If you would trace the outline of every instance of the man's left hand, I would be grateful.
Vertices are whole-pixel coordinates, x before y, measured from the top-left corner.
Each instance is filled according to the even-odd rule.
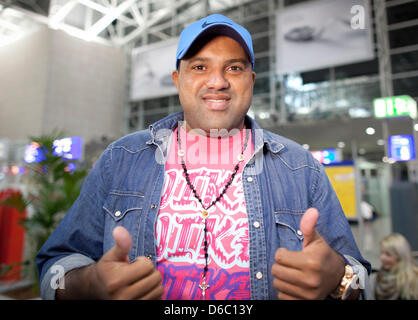
[[[324,299],[336,289],[344,275],[345,267],[345,262],[341,255],[334,251],[326,242],[315,229],[315,225],[318,218],[318,211],[314,208],[310,208],[304,214],[300,223],[300,229],[304,236],[302,251],[296,252],[281,248],[276,251],[275,258],[275,263],[272,267],[271,271],[274,278],[274,286],[279,292],[278,299]]]

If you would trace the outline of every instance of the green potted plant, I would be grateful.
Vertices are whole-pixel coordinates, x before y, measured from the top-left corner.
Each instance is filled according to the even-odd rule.
[[[79,166],[74,171],[75,161],[71,160],[67,160],[61,155],[54,154],[54,141],[60,139],[64,136],[62,132],[53,131],[51,134],[34,137],[30,137],[31,142],[36,146],[41,155],[41,161],[29,164],[26,168],[30,169],[26,179],[28,193],[21,199],[15,201],[21,211],[28,207],[29,215],[21,220],[26,232],[28,239],[27,244],[30,244],[30,255],[28,263],[31,276],[34,280],[34,289],[39,291],[39,285],[36,271],[35,258],[38,251],[64,216],[78,196],[83,182],[87,174],[87,169]]]

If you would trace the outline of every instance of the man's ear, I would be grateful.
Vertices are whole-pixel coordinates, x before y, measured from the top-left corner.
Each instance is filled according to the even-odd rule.
[[[178,70],[174,70],[172,73],[172,79],[177,89],[178,89],[178,80],[179,72]]]
[[[255,72],[252,72],[252,76],[253,84],[255,84],[256,74]]]

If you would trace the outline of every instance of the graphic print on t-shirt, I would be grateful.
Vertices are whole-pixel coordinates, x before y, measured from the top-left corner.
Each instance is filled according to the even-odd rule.
[[[183,170],[178,161],[167,161],[166,165],[164,186],[156,226],[157,269],[162,273],[165,292],[163,298],[168,299],[202,299],[202,291],[199,287],[205,265],[204,248],[204,220],[201,215],[203,208],[196,198],[185,180]],[[208,210],[209,214],[207,220],[208,259],[209,269],[206,277],[209,287],[206,292],[206,299],[250,299],[249,276],[249,254],[248,250],[249,240],[248,222],[241,178],[244,162],[243,160],[232,183],[222,198]],[[238,144],[238,148],[233,148],[221,150],[221,148],[207,148],[221,158],[225,152],[230,153],[230,163],[223,163],[219,161],[208,161],[202,165],[199,161],[189,162],[185,158],[188,174],[192,183],[206,208],[220,194],[231,177],[233,170],[242,147]],[[168,158],[175,159],[178,149],[178,144],[173,142]],[[245,159],[249,159],[253,148],[250,140],[245,151]],[[185,132],[181,129],[182,140],[195,139],[187,136]],[[232,139],[241,139],[239,134],[228,139],[232,146]],[[210,158],[210,154],[205,154],[200,150],[206,158]]]

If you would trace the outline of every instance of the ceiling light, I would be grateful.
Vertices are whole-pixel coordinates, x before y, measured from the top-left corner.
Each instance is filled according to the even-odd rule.
[[[384,146],[386,142],[385,141],[384,139],[378,139],[377,141],[377,145],[382,146]]]
[[[417,131],[418,131],[418,123],[414,124],[414,130]]]
[[[360,148],[358,151],[359,154],[364,155],[366,153],[366,149],[364,148]]]
[[[369,127],[365,130],[368,135],[372,135],[375,134],[375,129],[373,127]]]
[[[345,143],[342,141],[341,141],[337,143],[337,147],[342,149],[343,148],[345,147]]]
[[[350,104],[348,100],[344,99],[339,99],[341,100],[336,101],[336,107],[339,108],[345,108],[349,107]]]
[[[267,112],[260,112],[258,115],[260,119],[266,119],[270,117],[270,114]]]
[[[393,159],[386,156],[385,156],[382,158],[382,162],[390,164],[392,164],[396,163],[396,160]]]

